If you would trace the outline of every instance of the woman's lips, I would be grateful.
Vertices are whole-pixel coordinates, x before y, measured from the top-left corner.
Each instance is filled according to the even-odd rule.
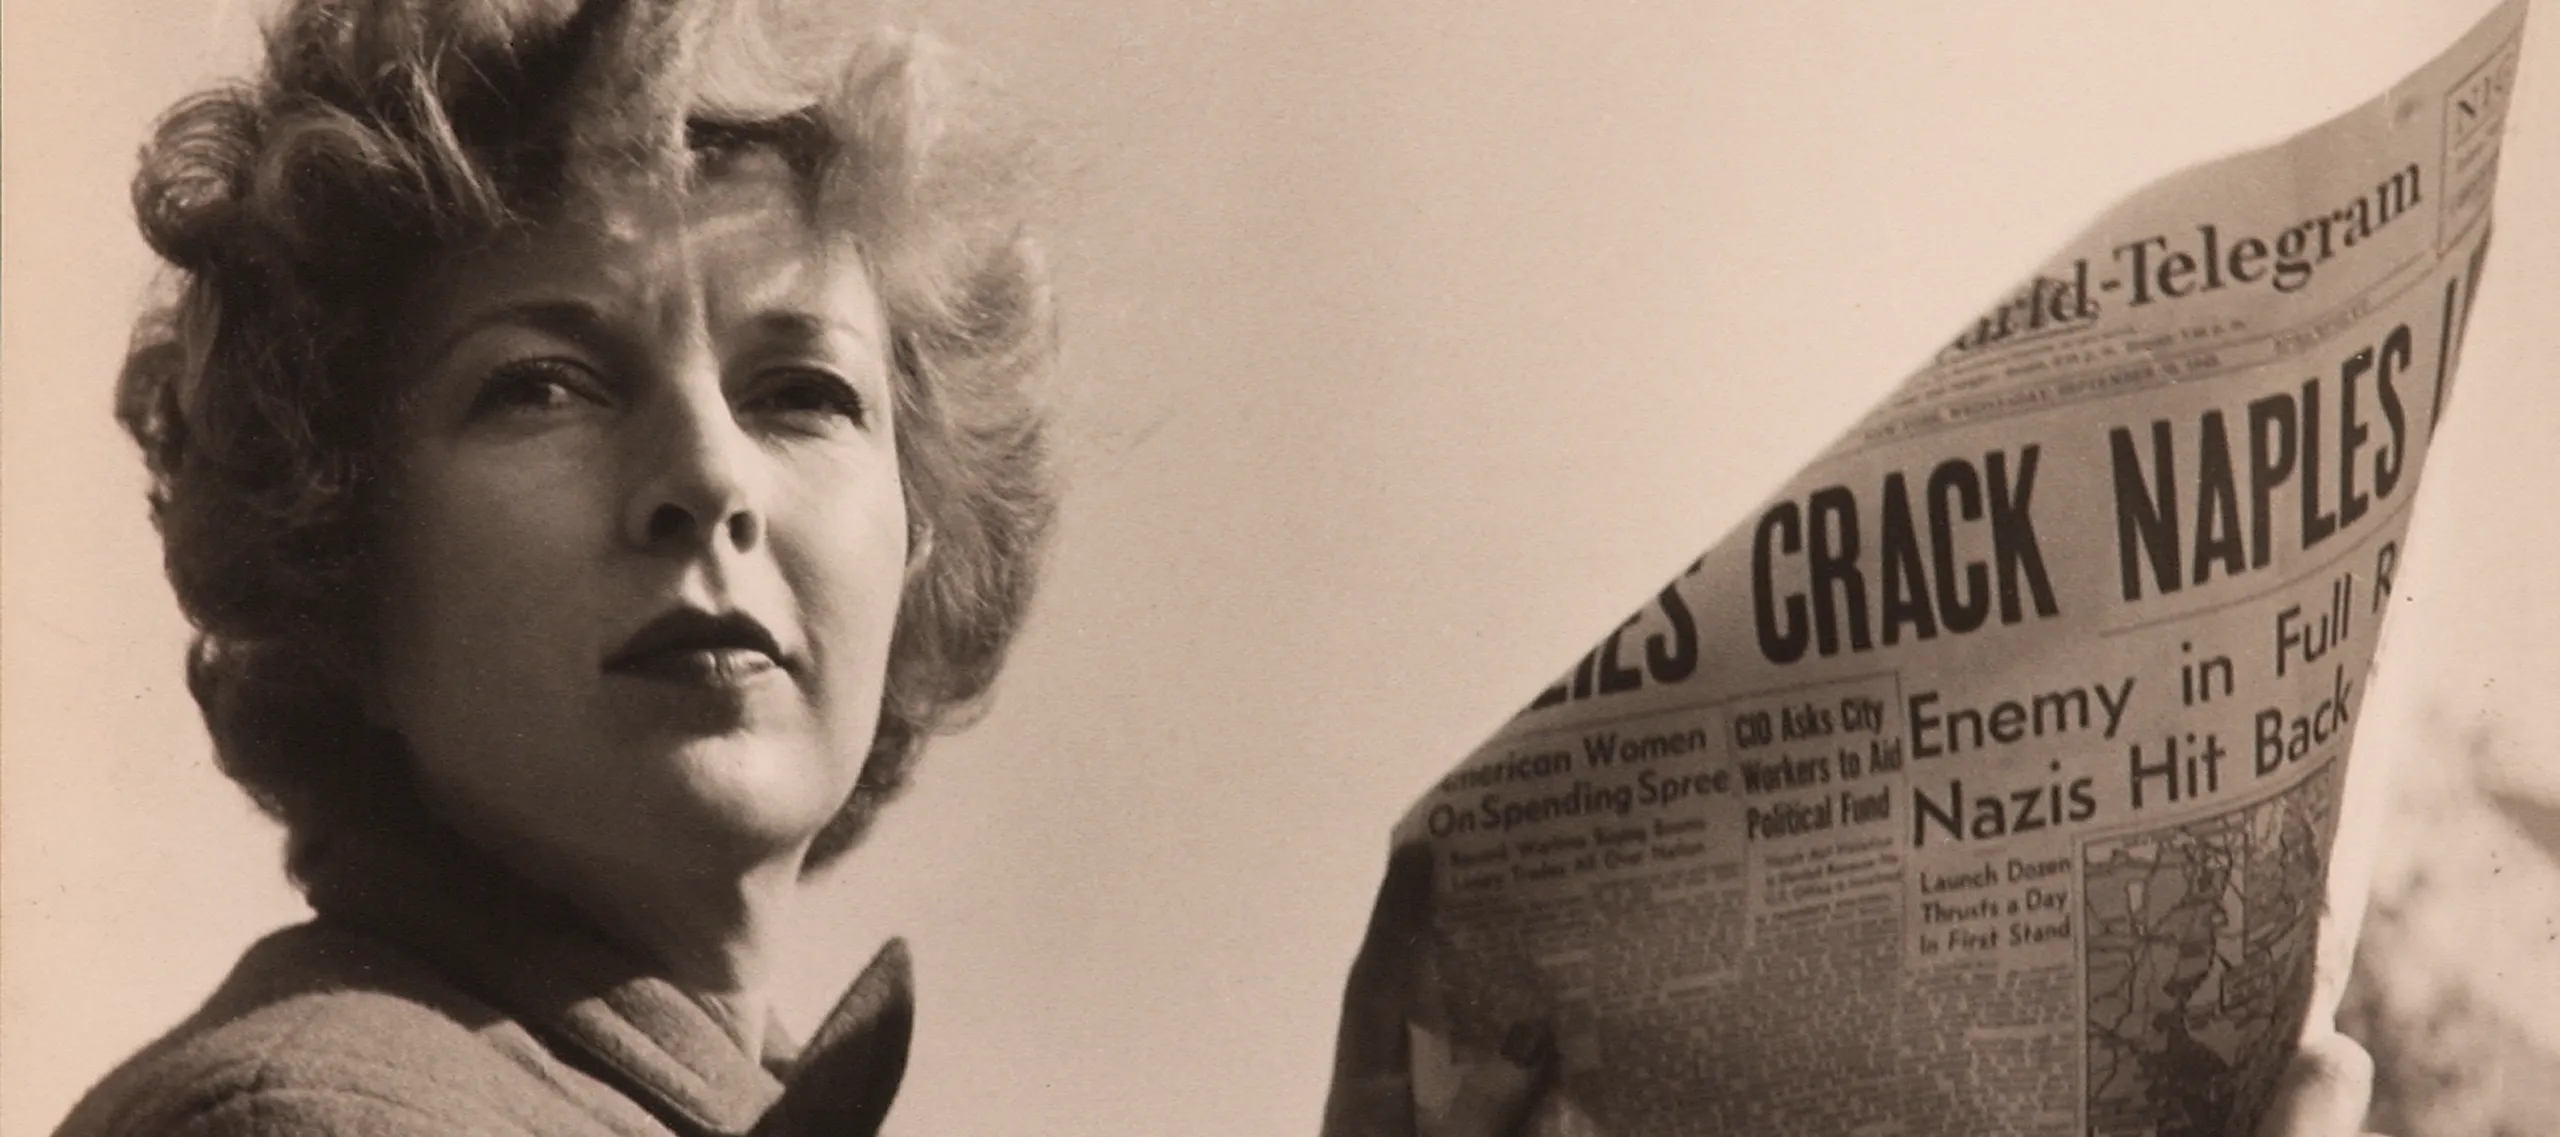
[[[606,657],[602,668],[609,674],[698,686],[735,687],[789,667],[789,659],[768,630],[752,617],[740,612],[715,613],[693,608],[679,608],[653,619]]]
[[[755,650],[730,647],[717,648],[668,649],[644,653],[624,659],[606,669],[611,673],[662,681],[711,686],[739,686],[763,674],[779,670],[779,665],[772,657]]]

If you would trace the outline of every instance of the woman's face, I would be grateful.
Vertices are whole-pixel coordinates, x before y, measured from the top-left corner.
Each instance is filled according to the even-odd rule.
[[[851,244],[814,237],[781,173],[747,173],[591,230],[556,229],[465,260],[434,280],[418,313],[410,395],[398,422],[380,661],[372,705],[409,742],[426,797],[441,817],[512,864],[567,888],[587,877],[727,872],[797,854],[848,798],[874,733],[908,550],[887,339],[878,302]]]

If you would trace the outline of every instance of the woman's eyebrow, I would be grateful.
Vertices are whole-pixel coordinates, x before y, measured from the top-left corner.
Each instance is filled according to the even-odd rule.
[[[874,337],[854,322],[793,308],[775,308],[756,313],[748,322],[748,329],[758,339],[801,347],[819,345],[840,337],[843,342],[862,347],[874,346]]]
[[[422,359],[431,362],[445,358],[454,348],[469,337],[492,326],[515,325],[550,334],[591,349],[600,349],[610,341],[609,321],[598,307],[583,299],[545,297],[502,302],[471,311],[462,321],[435,340]]]

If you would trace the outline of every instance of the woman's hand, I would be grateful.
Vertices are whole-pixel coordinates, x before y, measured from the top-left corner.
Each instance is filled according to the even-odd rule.
[[[2332,1031],[2304,1040],[2285,1073],[2270,1112],[2259,1128],[2258,1137],[2357,1137],[2362,1133],[2373,1082],[2373,1062],[2365,1050],[2350,1037]]]
[[[1323,1137],[1423,1137],[1414,1099],[1408,1019],[1425,979],[1433,898],[1434,854],[1426,844],[1414,843],[1399,847],[1392,856],[1362,944],[1346,983],[1333,1078],[1323,1120]],[[1432,1137],[1505,1137],[1518,1131],[1535,1105],[1553,1064],[1553,1041],[1543,1029],[1532,1027],[1506,1045],[1507,1062],[1472,1065],[1447,1114],[1429,1127]]]

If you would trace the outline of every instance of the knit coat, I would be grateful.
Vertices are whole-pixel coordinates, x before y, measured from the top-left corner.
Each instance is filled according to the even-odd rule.
[[[876,1134],[903,1073],[913,1017],[907,957],[899,941],[883,948],[801,1053],[771,1028],[758,1062],[704,1006],[607,943],[563,904],[544,897],[439,833],[368,833],[334,842],[304,874],[316,918],[257,942],[199,1011],[102,1080],[69,1115],[58,1137],[249,1137],[423,1137],[448,1134],[645,1137]]]

